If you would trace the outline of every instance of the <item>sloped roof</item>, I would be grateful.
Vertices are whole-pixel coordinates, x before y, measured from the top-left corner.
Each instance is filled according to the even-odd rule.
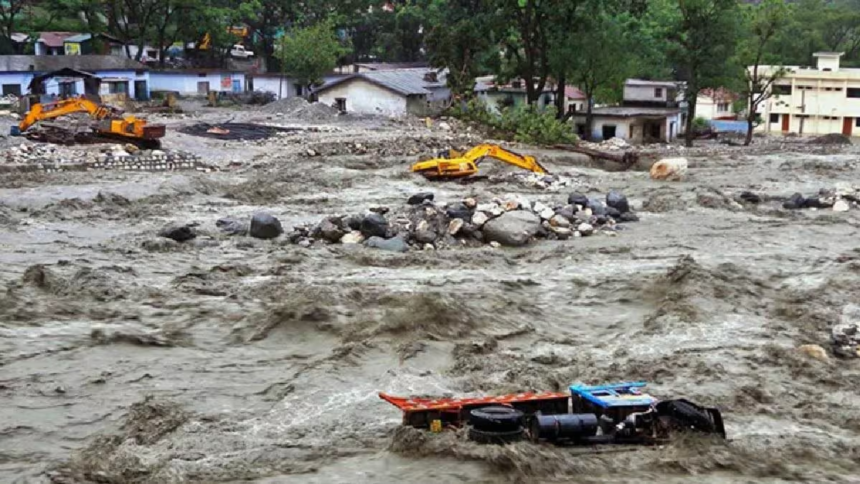
[[[123,56],[98,55],[64,56],[43,56],[9,55],[0,57],[0,72],[25,72],[29,71],[42,72],[48,72],[68,68],[88,72],[110,70],[144,70],[148,69],[145,65]]]
[[[355,65],[374,71],[385,70],[405,69],[422,68],[429,68],[429,64],[426,62],[404,62],[400,63],[356,63]]]
[[[586,99],[586,95],[582,91],[576,87],[572,86],[565,86],[565,97],[569,99]]]
[[[91,39],[93,37],[89,34],[78,34],[66,38],[65,37],[64,42],[70,42],[77,43],[84,42]]]
[[[445,72],[437,73],[436,81],[426,81],[425,76],[429,73],[436,72],[434,69],[424,69],[402,69],[374,71],[350,75],[330,82],[318,88],[316,92],[321,92],[340,84],[357,79],[361,79],[405,96],[426,95],[430,93],[429,89],[445,86]]]
[[[75,32],[63,32],[55,31],[53,32],[41,32],[39,36],[39,42],[43,42],[46,46],[51,47],[63,47],[64,40],[67,38],[79,34]]]
[[[655,117],[653,118],[665,117],[681,113],[680,109],[674,108],[661,108],[655,107],[651,108],[643,107],[615,106],[594,108],[592,112],[594,116],[620,117],[624,118],[631,117]],[[585,113],[577,113],[583,115]]]
[[[673,81],[653,81],[637,79],[628,79],[625,81],[625,85],[632,86],[655,87],[660,87],[673,88],[677,87],[677,83]]]

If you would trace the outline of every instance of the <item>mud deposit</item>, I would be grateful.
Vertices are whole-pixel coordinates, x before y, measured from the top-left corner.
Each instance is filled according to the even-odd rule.
[[[210,174],[92,173],[4,176],[0,184],[0,407],[0,482],[131,483],[214,482],[302,483],[357,482],[847,482],[860,473],[860,372],[856,361],[810,359],[796,350],[800,344],[826,344],[830,326],[841,321],[843,308],[859,296],[858,211],[783,211],[780,198],[859,179],[854,147],[838,153],[745,155],[742,148],[722,156],[691,158],[687,182],[652,182],[644,171],[607,173],[565,153],[535,150],[550,170],[574,177],[578,191],[624,190],[642,219],[617,235],[539,244],[521,249],[458,249],[394,254],[358,247],[316,245],[306,250],[282,240],[264,241],[220,234],[214,221],[267,209],[288,227],[368,206],[401,204],[409,194],[430,188],[440,200],[520,194],[547,202],[568,196],[507,183],[433,184],[405,173],[413,154],[302,156],[315,143],[332,143],[326,133],[303,133],[296,144],[231,146],[170,131],[168,147],[191,149],[214,162],[242,161],[241,169]],[[378,398],[376,393],[438,395],[563,389],[575,381],[592,383],[647,378],[656,395],[683,397],[722,409],[731,442],[690,438],[662,448],[611,448],[594,452],[521,443],[505,447],[480,447],[455,432],[434,435],[400,427],[400,412]],[[398,140],[397,127],[385,125],[372,132],[341,125],[338,140]],[[198,221],[199,237],[183,244],[155,237],[160,226]],[[751,206],[734,200],[745,189],[761,194],[765,202]],[[427,133],[442,150],[451,134]]]

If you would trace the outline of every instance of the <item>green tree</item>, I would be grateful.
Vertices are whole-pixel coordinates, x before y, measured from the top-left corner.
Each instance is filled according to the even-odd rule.
[[[744,87],[741,91],[747,102],[747,130],[745,146],[752,142],[758,107],[771,96],[773,84],[787,72],[781,64],[775,49],[775,39],[787,25],[791,9],[781,0],[766,0],[760,4],[746,6],[744,13],[744,29],[738,50],[739,65],[744,66]]]
[[[688,107],[685,134],[686,146],[692,146],[694,134],[692,128],[696,113],[696,104],[698,93],[705,87],[720,87],[731,82],[733,77],[737,79],[737,67],[732,61],[737,41],[737,27],[740,22],[740,12],[737,0],[654,0],[650,14],[657,30],[662,29],[666,43],[666,52],[668,60],[675,70],[677,78],[684,83],[684,98]]]
[[[335,33],[334,24],[327,20],[309,27],[296,29],[289,34],[281,38],[278,47],[278,55],[282,65],[282,73],[288,73],[296,78],[301,84],[310,88],[321,81],[324,75],[332,71],[336,66],[339,58],[349,52],[349,49],[343,46]]]
[[[430,63],[436,68],[448,68],[447,83],[455,99],[467,100],[473,96],[476,77],[493,69],[498,63],[499,56],[493,26],[497,17],[490,0],[427,0],[423,6],[424,16],[425,41]]]

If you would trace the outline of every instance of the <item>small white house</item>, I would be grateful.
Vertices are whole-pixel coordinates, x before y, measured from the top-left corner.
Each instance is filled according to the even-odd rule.
[[[482,101],[489,111],[497,114],[502,107],[508,106],[513,107],[527,104],[527,94],[525,83],[522,79],[515,79],[505,83],[497,82],[495,76],[483,76],[476,79],[476,84],[474,90],[478,99]],[[554,105],[555,99],[555,85],[547,82],[534,104],[540,110]]]
[[[699,92],[696,103],[696,117],[700,117],[709,120],[733,120],[737,118],[733,111],[733,104],[738,99],[737,95],[723,88],[717,89],[705,89]]]
[[[187,96],[196,95],[206,95],[209,91],[230,92],[245,92],[245,72],[237,72],[225,71],[214,69],[199,69],[197,70],[174,70],[154,71],[150,73],[151,91],[174,92]]]
[[[435,69],[402,69],[365,72],[346,76],[328,83],[315,90],[315,94],[320,102],[338,107],[341,111],[368,114],[375,114],[394,117],[410,114],[420,116],[425,116],[441,110],[450,101],[450,91],[445,83],[445,72],[438,73]]]

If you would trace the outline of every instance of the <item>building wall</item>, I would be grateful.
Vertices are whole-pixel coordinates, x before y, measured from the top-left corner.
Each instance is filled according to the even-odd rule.
[[[679,134],[682,130],[681,115],[675,114],[659,120],[655,120],[631,117],[631,118],[612,117],[595,115],[593,120],[592,135],[592,140],[603,140],[603,126],[615,126],[615,137],[624,139],[631,143],[642,143],[645,139],[646,125],[659,124],[659,140],[668,142],[678,138]],[[584,125],[586,121],[585,114],[579,114],[572,117],[574,125]]]
[[[726,101],[716,102],[711,96],[698,96],[696,106],[696,117],[700,117],[709,120],[730,118],[734,116],[732,109],[732,102]],[[720,104],[723,104],[723,110],[720,110]]]
[[[649,102],[668,102],[668,92],[670,88],[664,87],[638,86],[625,84],[623,91],[623,99],[626,101]],[[656,96],[656,89],[660,89],[660,95]]]
[[[326,89],[318,94],[319,102],[330,105],[334,105],[337,98],[346,98],[346,112],[384,115],[389,116],[402,116],[407,114],[407,98],[403,96],[359,78],[356,78]]]
[[[150,73],[151,91],[164,91],[177,92],[182,95],[204,95],[205,93],[198,92],[198,83],[208,83],[208,90],[234,92],[234,81],[238,81],[239,91],[243,91],[245,87],[245,73],[215,72],[206,72],[200,73],[195,71],[179,72],[164,72],[154,71]]]
[[[146,82],[147,89],[145,98],[149,97],[150,84],[148,71],[102,71],[98,71],[94,73],[99,78],[126,79],[128,82],[128,89],[127,96],[133,98],[137,96],[135,81],[142,81]],[[35,75],[40,73],[32,72],[27,72],[23,73],[0,73],[0,85],[15,84],[20,85],[20,92],[24,94],[28,93],[29,85]],[[60,83],[67,79],[63,78],[52,78],[45,81],[46,94],[50,96],[60,94]],[[84,84],[83,79],[74,80],[76,93],[80,95],[84,94]],[[100,94],[108,94],[109,88],[107,82],[102,82]]]
[[[253,90],[261,92],[270,92],[276,95],[277,98],[284,98],[298,96],[295,79],[284,77],[282,84],[280,76],[253,76]]]
[[[860,128],[855,124],[860,115],[860,69],[842,69],[837,72],[823,71],[812,69],[799,69],[776,84],[790,87],[791,93],[775,94],[760,106],[757,112],[761,115],[763,121],[756,130],[767,132],[783,132],[783,120],[787,115],[789,119],[787,131],[802,134],[816,134],[843,133],[843,121],[848,117],[848,124],[852,126],[851,135],[860,134]],[[777,122],[771,122],[773,116]]]

